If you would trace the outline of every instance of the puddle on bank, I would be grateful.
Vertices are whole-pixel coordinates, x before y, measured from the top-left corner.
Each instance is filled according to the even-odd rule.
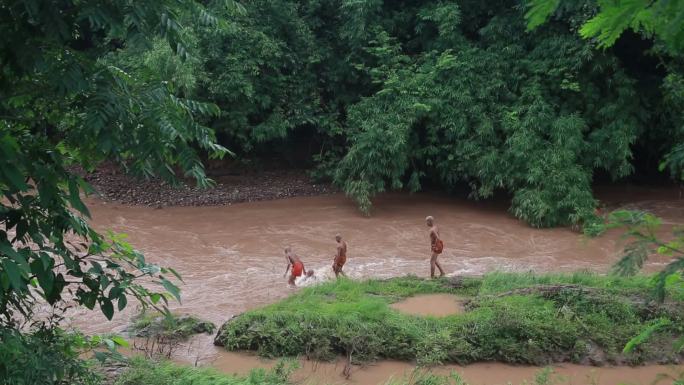
[[[373,385],[386,384],[392,379],[410,379],[416,368],[412,363],[397,361],[381,361],[365,366],[353,366],[348,380],[343,374],[346,362],[343,358],[333,362],[318,362],[299,359],[299,367],[292,376],[293,382],[299,384],[340,384]],[[615,385],[619,384],[640,385],[652,384],[661,374],[676,375],[684,370],[684,365],[673,366],[655,365],[632,367],[595,367],[570,364],[552,366],[551,384],[562,385]],[[446,365],[425,369],[435,374],[446,375],[456,371],[469,385],[480,385],[533,384],[535,377],[544,368],[531,366],[517,366],[499,363],[477,363],[464,366]],[[266,360],[250,354],[223,351],[219,353],[214,361],[209,365],[224,373],[244,375],[254,368],[271,368],[277,364],[278,360]],[[673,380],[664,380],[659,384],[671,384]]]
[[[391,304],[390,307],[400,312],[411,315],[420,316],[425,316],[442,317],[455,314],[460,314],[464,312],[463,301],[454,295],[446,294],[428,294],[426,295],[419,295],[407,298],[398,302]]]

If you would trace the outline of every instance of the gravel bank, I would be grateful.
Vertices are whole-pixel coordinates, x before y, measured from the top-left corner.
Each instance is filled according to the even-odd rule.
[[[339,191],[331,185],[314,183],[304,170],[269,171],[258,173],[228,174],[212,176],[217,186],[207,189],[196,188],[190,181],[179,186],[173,186],[160,179],[138,179],[125,174],[115,166],[104,166],[92,173],[79,172],[95,189],[98,195],[103,199],[130,205],[144,205],[153,207],[176,206],[214,206],[245,202],[277,199],[300,196],[312,196],[330,194]]]

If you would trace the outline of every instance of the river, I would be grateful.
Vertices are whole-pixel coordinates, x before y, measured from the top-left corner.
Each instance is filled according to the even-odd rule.
[[[361,215],[352,202],[340,195],[297,198],[214,207],[170,207],[159,209],[121,205],[92,198],[87,201],[93,215],[92,223],[98,229],[127,233],[132,244],[156,264],[173,267],[181,273],[185,283],[181,285],[183,302],[171,305],[172,310],[196,315],[220,325],[231,316],[278,300],[292,293],[283,277],[286,265],[283,248],[289,245],[316,274],[317,280],[330,279],[335,234],[339,232],[348,243],[348,262],[344,269],[352,279],[392,277],[410,274],[429,276],[427,227],[424,222],[425,215],[434,215],[445,243],[445,250],[441,260],[448,275],[481,274],[490,271],[567,271],[587,270],[606,272],[619,257],[622,243],[617,231],[595,239],[588,239],[567,228],[535,230],[507,213],[507,201],[475,201],[427,193],[414,194],[387,194],[378,199],[369,218]],[[684,201],[677,190],[635,188],[622,186],[597,191],[597,195],[608,208],[636,208],[650,211],[662,217],[665,223],[664,234],[674,225],[684,222]],[[100,313],[81,310],[69,314],[75,326],[89,333],[122,332],[135,310],[130,306],[108,323]],[[196,338],[185,358],[192,361],[214,362],[217,367],[230,371],[230,360],[237,357],[212,346],[210,338]],[[387,362],[378,376],[370,375],[366,382],[354,377],[358,383],[374,384],[378,378],[406,369],[407,364]],[[470,366],[468,379],[475,383],[495,383],[477,376],[478,366]],[[656,270],[668,261],[662,259],[649,262],[645,269]],[[627,380],[638,378],[627,369],[621,368]],[[510,369],[511,381],[523,375]],[[483,370],[481,375],[493,375],[491,370]],[[652,379],[652,372],[643,374]]]

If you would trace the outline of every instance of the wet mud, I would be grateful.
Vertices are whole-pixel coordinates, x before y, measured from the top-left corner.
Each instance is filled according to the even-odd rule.
[[[402,313],[417,316],[443,317],[450,315],[463,313],[464,309],[462,301],[456,296],[448,294],[428,294],[426,295],[419,295],[407,298],[398,302],[391,304],[390,307]]]

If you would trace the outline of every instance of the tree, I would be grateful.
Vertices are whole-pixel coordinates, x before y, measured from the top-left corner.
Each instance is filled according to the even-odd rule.
[[[638,211],[620,210],[610,213],[604,229],[622,228],[627,230],[623,237],[631,241],[625,246],[625,254],[614,266],[613,271],[620,275],[633,275],[640,271],[646,261],[656,255],[667,257],[671,259],[668,263],[655,277],[655,294],[657,299],[662,302],[666,295],[666,287],[670,284],[677,282],[681,285],[684,268],[684,227],[674,227],[671,239],[664,240],[657,236],[662,224],[660,219],[651,214]]]
[[[409,11],[416,15],[420,33],[410,41],[414,50],[418,40],[426,46],[408,55],[408,46],[387,32],[401,27],[376,27],[376,35],[369,41],[367,52],[373,59],[365,67],[380,89],[349,108],[348,117],[350,149],[339,164],[335,180],[367,210],[373,194],[392,188],[420,189],[421,181],[428,180],[450,189],[463,182],[470,184],[474,198],[486,198],[503,189],[512,195],[512,213],[534,226],[543,227],[581,223],[592,219],[595,205],[591,187],[594,172],[601,170],[618,179],[631,173],[631,147],[641,131],[639,120],[645,109],[635,103],[635,83],[612,55],[597,52],[564,29],[558,28],[528,34],[517,10],[501,11],[478,28],[477,41],[470,40],[465,26],[455,30],[465,13],[453,4],[437,3]]]
[[[558,0],[531,0],[526,3],[527,11],[525,15],[528,31],[533,31],[549,21],[552,17],[576,23],[577,17],[572,16],[572,10],[581,7],[584,13],[580,19],[579,33],[583,38],[595,41],[597,46],[604,49],[612,47],[624,33],[629,29],[654,42],[654,46],[650,53],[659,57],[659,65],[666,69],[668,73],[662,80],[659,92],[663,94],[662,104],[666,108],[659,113],[667,116],[672,129],[668,136],[669,147],[660,164],[660,172],[667,169],[675,180],[684,180],[684,114],[681,109],[684,104],[684,82],[681,74],[684,69],[681,59],[684,52],[684,1],[654,0],[594,0],[576,3],[563,3]]]
[[[680,296],[684,291],[684,227],[680,226],[675,227],[669,240],[663,240],[658,234],[662,224],[661,220],[655,216],[646,212],[626,210],[620,210],[610,213],[605,223],[600,225],[600,231],[611,229],[621,229],[626,230],[622,238],[629,240],[624,249],[624,254],[620,260],[613,265],[613,273],[625,276],[634,275],[642,269],[646,261],[654,256],[669,257],[670,259],[666,266],[653,277],[654,287],[654,296],[660,305],[664,302],[668,293],[675,293]],[[624,352],[631,351],[660,331],[675,326],[669,319],[663,318],[646,325],[641,332],[630,340],[624,348]],[[675,351],[680,352],[684,349],[684,336],[678,338],[673,342]]]
[[[580,35],[586,39],[596,39],[599,47],[606,48],[614,45],[618,39],[628,28],[649,38],[655,38],[663,43],[671,53],[678,54],[684,51],[684,1],[676,0],[595,0],[587,3],[597,9],[592,17],[585,21],[579,30]],[[528,21],[528,29],[532,30],[548,21],[551,16],[561,8],[567,6],[559,0],[529,0],[526,5],[528,9],[525,16]]]
[[[158,306],[170,296],[179,298],[179,291],[171,278],[178,275],[175,271],[150,264],[117,234],[100,235],[86,221],[89,213],[79,194],[91,192],[89,186],[73,172],[73,165],[91,169],[104,159],[113,159],[132,172],[143,176],[158,175],[175,181],[175,166],[202,186],[210,185],[198,156],[198,149],[220,157],[228,151],[216,143],[213,131],[199,123],[201,117],[220,114],[216,105],[186,98],[180,83],[141,66],[125,66],[125,60],[116,59],[122,49],[142,52],[159,45],[162,37],[180,66],[190,56],[185,28],[180,19],[220,27],[220,20],[210,15],[200,3],[190,0],[131,1],[111,2],[96,0],[76,1],[14,0],[0,4],[0,34],[13,37],[0,42],[0,186],[3,198],[0,208],[0,221],[4,225],[0,235],[0,326],[13,328],[20,319],[31,319],[31,307],[38,297],[54,306],[69,299],[90,309],[98,307],[108,319],[126,306],[130,295],[146,305]],[[139,283],[142,277],[160,285],[161,293]]]

